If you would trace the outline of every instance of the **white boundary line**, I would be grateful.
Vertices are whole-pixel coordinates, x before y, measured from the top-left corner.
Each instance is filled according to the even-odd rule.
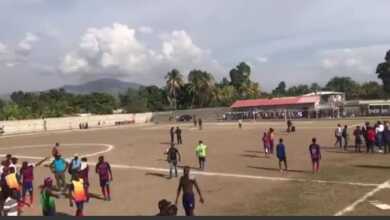
[[[196,171],[192,171],[193,174],[205,176],[210,176],[227,177],[245,179],[263,180],[270,181],[300,182],[308,182],[324,184],[331,184],[350,185],[366,187],[379,187],[384,184],[369,183],[351,182],[333,181],[309,179],[295,178],[277,177],[263,176],[251,175],[228,173],[214,172]],[[60,146],[105,146],[106,149],[96,152],[79,156],[81,157],[91,157],[107,153],[111,151],[115,148],[114,145],[107,144],[91,143],[70,143],[68,144],[63,144]],[[165,172],[169,172],[169,169],[165,168],[161,168],[141,166],[125,165],[116,164],[112,164],[111,167],[115,168],[124,169],[129,169],[145,171]],[[24,149],[38,147],[36,148],[50,147],[50,145],[32,145],[28,146],[18,146],[6,148],[9,149]],[[15,155],[15,157],[26,159],[40,160],[45,158],[43,157],[31,156]],[[94,165],[97,163],[89,162],[90,165]],[[6,154],[0,154],[0,157],[4,157]],[[179,172],[182,172],[182,169],[179,169]]]
[[[355,207],[364,202],[369,198],[376,194],[378,192],[386,188],[389,188],[390,186],[390,180],[387,181],[379,185],[374,189],[363,196],[354,202],[352,204],[341,210],[336,213],[335,216],[341,216],[346,214],[347,213],[354,211]]]
[[[97,146],[102,146],[107,148],[103,150],[96,152],[83,155],[79,156],[82,157],[91,157],[107,153],[111,151],[115,148],[115,146],[110,144],[92,143],[70,143],[66,144],[62,144],[59,146],[92,146],[90,147]],[[20,149],[37,148],[48,148],[52,147],[49,144],[45,145],[33,145],[17,146],[4,148],[0,148],[0,150]],[[14,155],[15,157],[25,159],[29,159],[40,160],[45,158],[43,157],[25,156],[21,155]],[[4,157],[7,155],[5,154],[0,154],[0,157]]]

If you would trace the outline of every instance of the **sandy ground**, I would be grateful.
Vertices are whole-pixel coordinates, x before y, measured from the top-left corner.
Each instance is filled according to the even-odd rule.
[[[390,155],[358,153],[354,153],[352,148],[345,152],[333,147],[334,142],[333,133],[336,123],[355,125],[363,122],[354,120],[352,121],[316,121],[294,122],[298,132],[291,134],[284,133],[286,123],[274,122],[244,123],[243,129],[239,130],[236,123],[206,123],[203,130],[194,129],[191,124],[182,124],[184,144],[178,147],[183,156],[181,165],[197,166],[194,150],[197,140],[203,140],[209,147],[207,167],[205,172],[194,170],[206,201],[203,205],[197,201],[195,213],[199,215],[333,215],[349,206],[384,182],[390,179],[389,166]],[[44,157],[50,155],[50,146],[60,141],[63,154],[69,158],[75,153],[90,155],[89,162],[95,163],[99,152],[109,151],[103,154],[113,166],[114,178],[112,185],[112,202],[99,200],[100,192],[97,176],[93,173],[94,167],[90,166],[91,192],[96,196],[85,207],[85,215],[155,215],[158,211],[157,202],[163,198],[173,201],[176,194],[178,179],[168,180],[164,152],[168,146],[170,124],[143,126],[31,135],[0,138],[0,154],[11,153],[19,156],[36,157]],[[275,157],[265,158],[261,142],[261,133],[270,126],[276,130],[276,138],[284,138],[287,149],[287,155],[290,172],[286,175],[281,175],[278,169],[278,162]],[[346,215],[389,215],[390,211],[383,211],[371,205],[370,201],[376,200],[390,204],[390,189],[385,188],[353,207]],[[308,147],[312,137],[316,137],[322,148],[323,160],[320,174],[312,175]],[[69,207],[67,200],[60,197],[57,201],[57,211],[65,215],[73,215],[75,210]],[[47,167],[38,167],[35,171],[35,192],[45,176],[51,176]],[[23,215],[40,215],[39,198],[35,198],[34,207],[24,209]],[[179,215],[183,215],[182,203],[179,203]],[[37,161],[31,158],[27,161]]]

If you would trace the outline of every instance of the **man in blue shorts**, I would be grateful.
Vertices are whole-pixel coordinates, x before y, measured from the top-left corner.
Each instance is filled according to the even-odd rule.
[[[199,195],[201,204],[202,203],[204,203],[204,200],[199,187],[195,178],[191,177],[190,176],[190,167],[186,166],[183,170],[184,175],[180,178],[176,199],[175,205],[179,204],[178,203],[178,200],[180,196],[181,191],[183,191],[182,201],[183,203],[183,207],[185,211],[186,216],[193,216],[194,214],[195,202],[195,195],[193,189],[195,185],[195,187]]]

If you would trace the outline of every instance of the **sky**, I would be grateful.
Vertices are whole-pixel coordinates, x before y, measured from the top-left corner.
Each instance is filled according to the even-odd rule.
[[[60,87],[65,84],[77,84],[100,78],[114,78],[149,85],[153,84],[164,85],[164,75],[173,68],[179,69],[185,77],[191,69],[205,70],[214,74],[216,81],[229,76],[229,71],[242,61],[247,62],[252,67],[252,79],[259,82],[262,89],[270,91],[281,81],[285,81],[287,86],[316,82],[323,85],[334,76],[349,76],[360,82],[377,79],[375,73],[376,65],[384,60],[385,53],[390,49],[389,7],[390,1],[386,0],[367,1],[363,0],[242,0],[238,1],[220,0],[68,0],[0,0],[0,90],[0,94],[8,93],[16,90],[34,91]]]

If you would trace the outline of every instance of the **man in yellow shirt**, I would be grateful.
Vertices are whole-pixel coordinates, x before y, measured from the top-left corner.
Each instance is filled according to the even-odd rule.
[[[197,158],[198,156],[199,166],[202,171],[203,170],[205,169],[205,165],[207,153],[207,147],[204,143],[203,145],[203,141],[200,140],[198,145],[197,146],[195,150],[196,154]]]

